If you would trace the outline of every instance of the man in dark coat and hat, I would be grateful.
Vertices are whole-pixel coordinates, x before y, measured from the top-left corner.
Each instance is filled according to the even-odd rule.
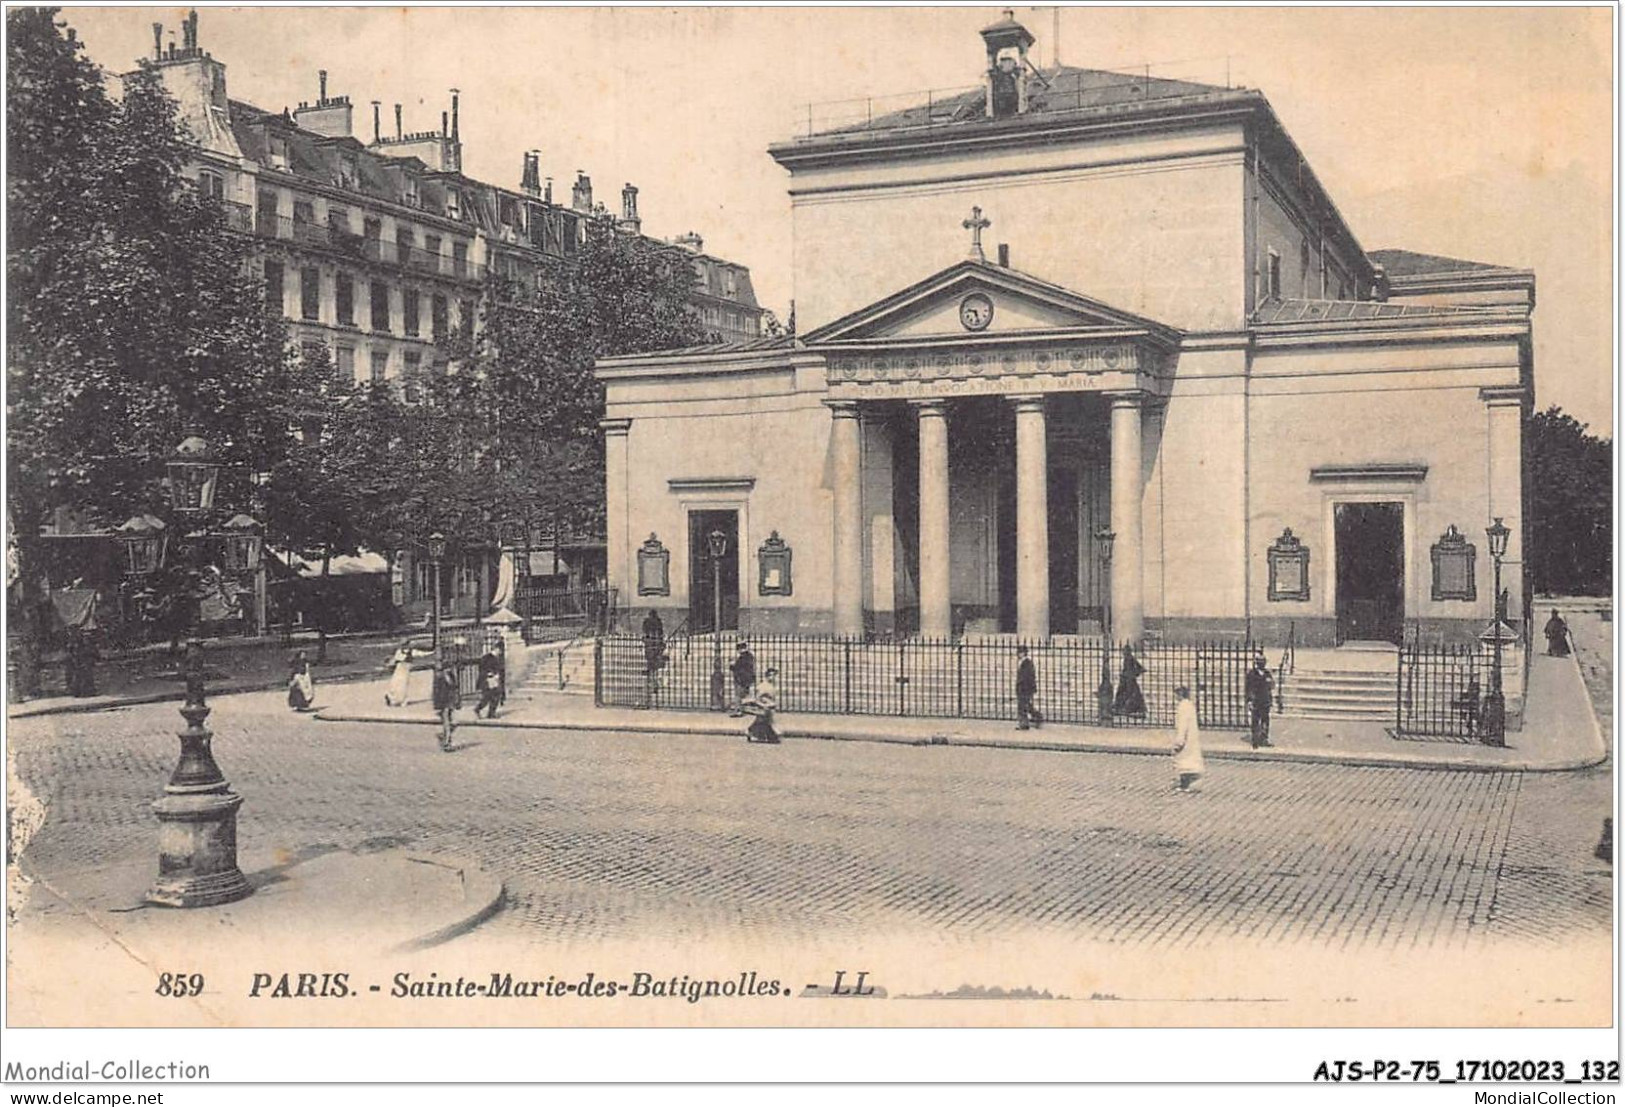
[[[1017,730],[1025,730],[1032,726],[1042,726],[1043,716],[1035,707],[1033,702],[1036,692],[1036,671],[1027,646],[1017,646],[1018,661],[1015,685],[1018,718],[1017,723]]]
[[[1253,667],[1246,673],[1244,690],[1248,707],[1251,727],[1251,744],[1254,749],[1269,747],[1270,715],[1273,704],[1273,680],[1268,670],[1264,654],[1258,653],[1254,659]]]

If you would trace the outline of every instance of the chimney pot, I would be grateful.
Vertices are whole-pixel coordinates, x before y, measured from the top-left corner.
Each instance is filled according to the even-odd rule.
[[[324,105],[328,101],[327,90],[328,71],[323,69],[319,71],[319,94],[318,105]]]
[[[1008,268],[1010,264],[1010,249],[1008,243],[1000,243],[997,248],[998,266]]]
[[[458,116],[459,112],[459,90],[455,88],[450,90],[452,99],[451,106],[451,126],[450,137],[456,142],[459,138]]]
[[[154,60],[162,60],[163,52],[163,24],[160,22],[155,22],[151,24],[154,37]]]
[[[402,128],[402,106],[399,102],[394,105],[396,127],[395,128],[395,137],[397,141],[401,140],[403,135]]]
[[[371,102],[373,108],[374,134],[374,144],[379,144],[381,141],[381,121],[380,116],[381,102],[375,100]]]

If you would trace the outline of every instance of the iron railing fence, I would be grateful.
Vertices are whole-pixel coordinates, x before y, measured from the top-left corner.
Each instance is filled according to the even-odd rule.
[[[613,626],[617,589],[602,586],[570,590],[545,591],[529,589],[522,580],[515,593],[514,611],[524,619],[522,631],[527,644],[557,641],[576,637],[584,632],[589,635],[607,633]]]
[[[1412,635],[1400,649],[1396,669],[1396,736],[1408,738],[1447,738],[1470,742],[1480,739],[1484,697],[1489,693],[1491,667],[1476,644],[1423,643],[1418,635]]]
[[[1123,649],[1086,638],[1023,642],[1013,638],[878,640],[832,636],[774,636],[725,632],[719,635],[669,635],[660,647],[636,635],[607,635],[599,638],[595,684],[601,704],[705,711],[734,698],[731,668],[741,636],[751,644],[758,675],[776,667],[779,706],[786,712],[1016,720],[1015,678],[1022,644],[1031,651],[1037,684],[1035,706],[1048,721],[1113,726],[1172,727],[1178,685],[1191,688],[1202,726],[1243,730],[1249,725],[1244,682],[1255,648],[1244,641],[1190,644],[1149,641],[1132,653],[1143,672],[1136,678],[1144,708],[1130,713],[1122,692]]]

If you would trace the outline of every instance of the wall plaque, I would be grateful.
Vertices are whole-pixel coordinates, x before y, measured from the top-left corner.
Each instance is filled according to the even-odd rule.
[[[792,595],[792,551],[774,530],[759,549],[759,594],[764,596],[773,595]]]
[[[1269,574],[1268,600],[1273,601],[1306,601],[1310,599],[1309,567],[1310,553],[1288,526],[1268,550]]]
[[[640,595],[670,595],[669,568],[670,554],[653,532],[638,550],[638,593]]]
[[[1432,599],[1436,601],[1458,600],[1465,601],[1476,601],[1476,582],[1475,577],[1476,547],[1467,541],[1452,523],[1438,541],[1431,548],[1433,572]]]

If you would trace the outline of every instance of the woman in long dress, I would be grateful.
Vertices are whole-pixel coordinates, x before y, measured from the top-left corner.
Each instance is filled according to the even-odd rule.
[[[1125,645],[1122,650],[1120,675],[1112,713],[1120,718],[1146,715],[1146,705],[1138,680],[1145,670],[1134,655],[1132,649]]]
[[[781,741],[775,727],[775,717],[778,695],[776,680],[778,669],[769,667],[757,684],[747,709],[754,717],[747,730],[747,741],[768,744],[776,744]]]
[[[1548,643],[1547,655],[1555,657],[1566,657],[1570,655],[1570,633],[1566,623],[1555,608],[1543,631]]]
[[[289,676],[287,698],[289,706],[297,711],[306,711],[310,709],[314,698],[314,683],[308,659],[301,651],[294,659]]]
[[[386,706],[405,706],[408,702],[409,682],[414,652],[409,641],[403,643],[389,661],[393,668],[392,676],[385,694]]]
[[[1191,699],[1189,687],[1182,685],[1175,689],[1176,698],[1174,752],[1173,764],[1177,777],[1176,790],[1182,794],[1190,794],[1204,770],[1200,733],[1196,705]]]

